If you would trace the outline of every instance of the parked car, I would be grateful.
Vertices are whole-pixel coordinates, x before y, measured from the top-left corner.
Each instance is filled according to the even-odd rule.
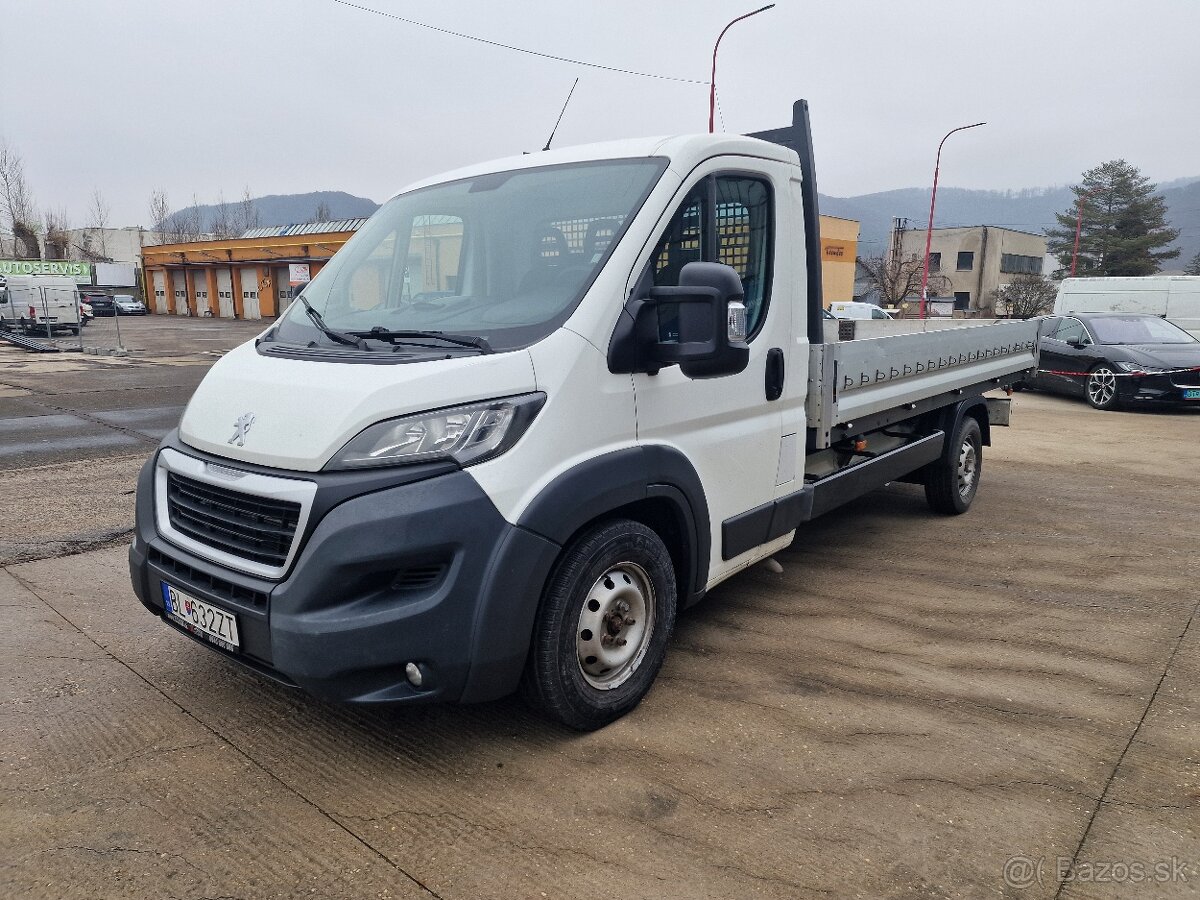
[[[1127,404],[1156,403],[1200,403],[1200,341],[1179,327],[1157,316],[1131,313],[1082,313],[1072,316],[1054,316],[1045,318],[1039,332],[1040,362],[1035,374],[1023,386],[1086,399],[1094,408],[1108,410]]]
[[[81,293],[81,301],[88,304],[91,308],[93,315],[99,317],[116,316],[116,311],[113,298],[104,293],[86,291]]]
[[[895,317],[875,304],[855,301],[833,302],[828,307],[834,318],[842,319],[891,319]]]
[[[145,315],[149,312],[142,301],[137,299],[130,295],[114,295],[112,299],[115,306],[120,315]]]

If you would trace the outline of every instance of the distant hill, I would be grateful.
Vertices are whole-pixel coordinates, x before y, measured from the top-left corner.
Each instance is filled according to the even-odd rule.
[[[1071,208],[1075,195],[1066,187],[1009,191],[988,191],[941,187],[938,192],[935,227],[992,225],[1039,233],[1056,224],[1055,213]],[[893,217],[908,217],[908,228],[923,230],[928,222],[929,188],[908,188],[843,198],[821,195],[820,208],[824,214],[859,220],[862,224],[859,253],[862,257],[879,255],[887,249]],[[1161,187],[1159,191],[1167,202],[1169,222],[1182,233],[1176,244],[1182,249],[1181,257],[1167,263],[1166,269],[1181,270],[1200,249],[1200,177],[1177,179]]]
[[[300,194],[270,195],[252,199],[260,226],[299,224],[314,219],[318,206],[323,202],[328,208],[330,221],[367,216],[379,208],[379,204],[369,199],[338,191],[318,191]],[[199,213],[202,231],[211,231],[214,219],[218,217],[222,204],[203,204],[175,211],[171,217],[177,220],[185,218],[194,210]],[[238,202],[228,202],[223,205],[230,216],[234,215]]]

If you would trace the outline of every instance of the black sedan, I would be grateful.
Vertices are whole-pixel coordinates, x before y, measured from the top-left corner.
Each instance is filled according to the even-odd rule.
[[[1044,318],[1039,333],[1040,358],[1036,375],[1025,383],[1026,387],[1085,398],[1093,407],[1104,410],[1144,403],[1194,403],[1200,408],[1200,341],[1181,328],[1159,317],[1141,314],[1111,313],[1082,313]]]
[[[94,292],[81,292],[80,300],[90,305],[94,316],[98,317],[115,316],[117,313],[112,297],[104,293]]]

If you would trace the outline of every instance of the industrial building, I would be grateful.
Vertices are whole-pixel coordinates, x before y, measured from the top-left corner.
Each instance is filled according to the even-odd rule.
[[[1041,235],[1000,227],[983,226],[935,228],[932,232],[929,269],[931,278],[941,275],[951,286],[935,295],[936,279],[930,284],[929,296],[935,314],[953,314],[986,317],[994,315],[994,297],[996,289],[1011,282],[1021,274],[1042,274],[1047,250],[1046,238]],[[893,234],[893,250],[908,259],[924,258],[926,231],[921,229],[899,231]]]
[[[820,215],[820,242],[821,246],[823,302],[827,306],[832,302],[853,301],[856,269],[857,247],[861,227],[858,221],[831,216]]]
[[[141,251],[148,307],[154,313],[231,318],[258,319],[277,316],[289,303],[292,284],[307,282],[366,220],[358,218],[333,222],[254,228],[237,238],[144,246]]]

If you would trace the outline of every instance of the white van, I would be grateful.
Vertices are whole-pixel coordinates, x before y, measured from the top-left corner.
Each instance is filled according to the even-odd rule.
[[[1115,277],[1069,278],[1062,282],[1053,311],[1056,316],[1083,313],[1115,312],[1148,314],[1162,317],[1200,338],[1200,276],[1145,276],[1141,277]]]
[[[65,276],[39,276],[9,275],[0,293],[0,324],[29,333],[49,336],[56,330],[67,330],[78,334],[82,324],[77,284],[73,278]]]
[[[829,305],[829,310],[835,318],[863,320],[872,319],[894,319],[892,315],[877,305],[865,302],[849,301],[847,302],[834,302]]]

